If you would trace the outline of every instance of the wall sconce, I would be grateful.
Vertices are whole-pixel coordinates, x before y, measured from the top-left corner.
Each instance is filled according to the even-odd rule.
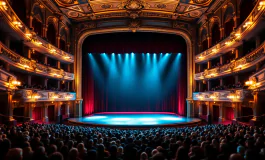
[[[58,99],[60,97],[56,94],[54,94],[52,98],[53,99]]]
[[[38,41],[36,41],[34,42],[38,45],[42,45],[42,42]]]
[[[70,59],[72,57],[68,56],[64,56],[65,59]]]
[[[240,65],[238,66],[236,67],[240,69],[242,68],[242,65]]]
[[[235,100],[240,98],[241,97],[233,93],[230,94],[226,97],[230,99],[232,100]]]
[[[4,8],[4,10],[7,10],[8,8],[5,1],[0,1],[0,6]]]
[[[21,22],[17,21],[13,21],[13,24],[17,27],[22,27],[22,26]]]
[[[225,42],[225,45],[230,46],[232,43],[231,39],[230,41]]]
[[[211,52],[216,53],[217,51],[217,49],[215,48],[211,50],[213,51]]]
[[[248,27],[252,24],[254,23],[250,21],[246,22],[243,26],[243,28],[247,28]]]
[[[240,33],[236,33],[235,35],[235,39],[236,37],[237,39],[241,37],[241,34]]]
[[[30,33],[26,33],[25,35],[29,38],[31,39],[32,38],[32,34]]]
[[[55,53],[57,51],[54,49],[50,49],[50,50],[51,53]]]

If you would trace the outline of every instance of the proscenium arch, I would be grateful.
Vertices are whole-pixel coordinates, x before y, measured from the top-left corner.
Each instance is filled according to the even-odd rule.
[[[192,96],[194,80],[194,72],[195,68],[194,61],[194,53],[193,44],[190,36],[186,33],[180,30],[173,29],[153,28],[148,28],[142,27],[137,30],[137,32],[152,32],[170,34],[175,34],[181,36],[185,39],[187,47],[187,117],[192,116],[193,111],[192,102]],[[131,32],[130,28],[125,27],[123,28],[110,28],[106,29],[90,30],[84,31],[78,38],[75,45],[75,57],[74,70],[75,80],[76,100],[78,101],[82,101],[82,49],[83,43],[86,38],[91,35],[122,32]],[[191,107],[188,106],[191,105]]]

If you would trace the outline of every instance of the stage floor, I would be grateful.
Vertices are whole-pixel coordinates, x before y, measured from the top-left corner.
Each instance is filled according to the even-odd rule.
[[[191,118],[181,117],[173,113],[167,112],[104,112],[100,113],[97,113],[90,116],[79,118],[73,118],[69,119],[69,123],[87,125],[97,126],[124,127],[155,127],[172,126],[187,125],[198,124],[202,121],[201,120],[196,118]]]

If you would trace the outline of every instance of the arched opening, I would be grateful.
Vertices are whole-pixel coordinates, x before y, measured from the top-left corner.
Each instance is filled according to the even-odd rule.
[[[42,22],[41,22],[35,18],[33,18],[32,23],[32,25],[34,32],[40,36],[42,36]]]
[[[228,20],[230,21],[225,22],[224,27],[225,33],[225,37],[228,37],[234,29],[234,20],[232,19]]]
[[[47,30],[47,39],[51,44],[56,45],[56,30],[53,24],[49,24]]]
[[[97,35],[93,35],[86,38],[83,44],[82,63],[82,81],[83,113],[85,115],[97,112],[108,111],[170,111],[184,115],[185,113],[185,101],[187,88],[186,83],[186,61],[186,42],[182,37],[171,34],[152,33],[144,32],[137,33],[117,33]],[[128,73],[125,68],[130,69],[130,76],[126,74]],[[159,68],[160,63],[163,63],[161,70]],[[177,59],[183,59],[178,62],[174,61]],[[177,70],[176,72],[172,71],[172,67]],[[150,70],[147,68],[157,68],[157,69]],[[164,56],[165,61],[161,62]],[[156,80],[161,82],[159,85]],[[163,91],[159,90],[163,87]],[[143,75],[150,75],[146,77]],[[173,108],[171,106],[178,106]]]
[[[202,51],[204,51],[208,49],[208,42],[207,37],[207,33],[206,29],[203,29],[202,33],[201,34],[202,49]]]
[[[218,122],[219,120],[219,106],[217,105],[213,105],[213,120],[214,122]]]
[[[35,121],[39,121],[42,120],[42,107],[35,107],[33,110],[33,118]]]
[[[258,0],[241,0],[240,9],[240,24],[242,24],[246,19],[249,15],[255,6],[257,1]]]
[[[212,46],[216,44],[220,41],[220,28],[218,23],[214,23],[212,29]]]
[[[24,24],[27,24],[26,11],[26,4],[24,0],[13,0],[11,4],[12,9],[14,10],[16,14],[19,18]]]

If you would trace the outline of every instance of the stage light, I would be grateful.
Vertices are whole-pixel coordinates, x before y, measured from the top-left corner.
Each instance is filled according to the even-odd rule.
[[[115,53],[112,53],[113,56]]]

